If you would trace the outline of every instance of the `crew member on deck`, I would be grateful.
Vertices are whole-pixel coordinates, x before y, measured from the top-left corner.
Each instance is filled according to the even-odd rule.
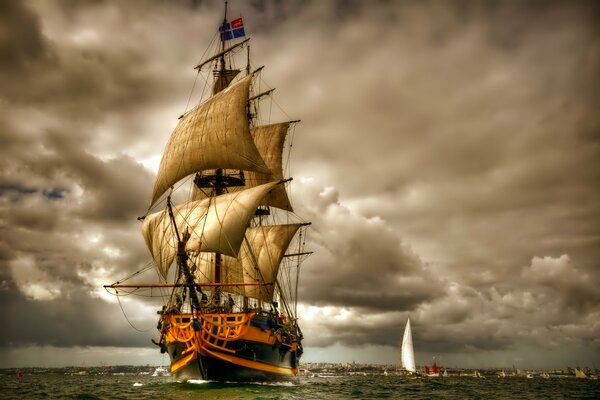
[[[234,308],[235,303],[231,295],[228,295],[228,301],[227,308],[227,312],[230,313],[233,311],[233,306]]]

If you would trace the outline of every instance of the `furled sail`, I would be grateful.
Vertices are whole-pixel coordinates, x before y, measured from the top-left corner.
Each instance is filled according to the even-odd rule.
[[[252,76],[249,75],[211,98],[183,116],[179,122],[166,146],[159,168],[153,191],[151,203],[151,208],[167,189],[183,178],[198,171],[214,168],[228,168],[266,173],[270,172],[261,157],[251,136],[247,112],[247,104]]]
[[[269,173],[249,171],[245,174],[246,187],[254,187],[269,182],[283,179],[283,168],[282,163],[284,142],[291,122],[282,122],[273,124],[260,126],[252,128],[251,133],[259,153],[270,171]],[[277,187],[264,198],[261,205],[273,206],[288,211],[293,211],[285,187],[282,185]],[[193,188],[192,200],[198,200],[207,197],[211,192],[201,190],[195,186]],[[240,187],[229,187],[229,192],[240,190]]]
[[[408,317],[406,325],[402,342],[401,353],[401,359],[402,367],[406,370],[412,372],[416,372],[412,335],[410,320]]]
[[[234,257],[237,257],[247,227],[262,199],[269,191],[274,189],[281,182],[272,182],[263,185],[232,193],[197,201],[193,201],[173,208],[175,223],[181,235],[186,231],[190,233],[190,237],[186,244],[186,250],[192,252],[216,252]],[[147,215],[144,221],[142,231],[157,268],[165,278],[176,255],[177,241],[167,210]]]

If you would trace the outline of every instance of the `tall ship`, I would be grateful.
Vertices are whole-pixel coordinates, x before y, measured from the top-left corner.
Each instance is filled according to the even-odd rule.
[[[273,123],[265,119],[261,105],[269,99],[274,89],[262,90],[261,68],[251,66],[250,39],[246,37],[242,18],[228,20],[226,2],[224,18],[213,40],[211,55],[195,67],[199,74],[206,74],[208,96],[181,116],[165,147],[152,191],[149,209],[143,217],[141,230],[152,259],[146,270],[156,270],[154,282],[139,282],[141,271],[106,288],[118,295],[135,293],[162,297],[163,302],[158,311],[158,339],[153,341],[170,359],[170,372],[177,380],[196,379],[223,381],[269,381],[286,379],[297,375],[303,336],[298,323],[297,300],[300,263],[311,253],[304,250],[307,223],[293,212],[288,189],[290,180],[287,158],[294,129],[299,121],[291,119]]]

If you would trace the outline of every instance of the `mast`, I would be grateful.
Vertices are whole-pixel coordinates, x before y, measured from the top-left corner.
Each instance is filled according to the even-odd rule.
[[[223,22],[223,26],[225,29],[225,25],[227,24],[227,7],[228,3],[226,0],[225,2],[224,17]],[[223,35],[221,37],[221,51],[223,54],[225,47],[225,34],[223,31]],[[221,60],[221,66],[224,67],[224,59],[222,55]]]
[[[227,26],[227,1],[225,1],[225,5],[224,16],[223,21],[221,26],[220,43],[220,55],[218,63],[219,67],[215,72],[215,77],[216,77],[213,88],[213,94],[216,94],[224,89],[227,85],[225,82],[226,67],[225,58],[226,24]]]
[[[227,1],[225,1],[224,16],[222,24],[222,32],[220,36],[221,44],[221,55],[219,61],[219,66],[217,78],[212,92],[215,94],[223,90],[228,84],[225,80],[226,69],[225,58],[226,25],[227,23]],[[223,169],[218,169],[215,171],[214,192],[215,197],[224,193]],[[221,283],[221,253],[215,253],[215,283]],[[221,288],[216,285],[214,296],[218,304],[220,301],[220,296]]]
[[[179,267],[179,272],[176,279],[179,280],[181,272],[183,273],[188,289],[191,301],[195,310],[200,310],[200,305],[195,287],[194,286],[195,282],[188,265],[188,256],[185,248],[186,244],[190,237],[190,233],[186,230],[182,235],[179,234],[172,209],[170,195],[167,199],[167,208],[175,233],[177,241],[177,263]]]

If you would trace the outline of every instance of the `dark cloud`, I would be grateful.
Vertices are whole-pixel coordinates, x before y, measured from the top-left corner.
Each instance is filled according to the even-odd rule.
[[[5,326],[0,337],[0,348],[13,347],[20,347],[32,345],[47,345],[59,347],[88,346],[146,347],[150,344],[150,340],[154,335],[154,321],[150,320],[141,321],[133,320],[141,329],[150,330],[145,333],[131,334],[132,330],[125,318],[114,318],[116,305],[107,303],[91,296],[81,288],[70,290],[68,296],[62,296],[44,301],[31,301],[24,297],[15,286],[0,291],[0,300],[3,306],[1,312],[3,320],[12,322]]]
[[[598,354],[598,310],[600,189],[599,109],[600,46],[598,20],[600,8],[595,1],[465,2],[258,1],[229,3],[230,15],[242,15],[253,41],[252,58],[266,67],[263,77],[276,88],[275,102],[303,121],[297,129],[291,162],[297,214],[314,223],[306,241],[313,254],[303,266],[300,287],[306,345],[397,346],[408,312],[413,320],[417,349],[435,354],[492,354],[500,360],[521,349],[536,349],[543,364],[545,351],[560,348]],[[113,298],[103,297],[101,287],[144,266],[149,259],[135,218],[146,211],[154,166],[178,116],[198,98],[197,90],[186,105],[194,78],[193,69],[222,18],[222,4],[209,2],[6,2],[0,5],[0,298],[3,320],[21,320],[2,332],[0,346],[145,346],[152,332],[140,335],[129,328]],[[153,302],[128,302],[124,307],[145,308],[135,322],[146,327],[154,325]]]
[[[364,308],[372,311],[409,310],[420,303],[434,298],[440,295],[443,288],[439,280],[429,272],[423,263],[382,220],[375,218],[368,219],[353,213],[338,202],[338,193],[332,188],[325,189],[319,193],[319,188],[303,185],[299,213],[312,222],[312,231],[309,235],[310,246],[316,253],[303,267],[304,278],[300,297],[308,303],[322,305],[332,305]]]
[[[47,56],[45,40],[41,32],[38,16],[21,2],[3,2],[0,6],[0,24],[3,27],[0,36],[0,68],[4,75],[9,74],[19,74]]]

